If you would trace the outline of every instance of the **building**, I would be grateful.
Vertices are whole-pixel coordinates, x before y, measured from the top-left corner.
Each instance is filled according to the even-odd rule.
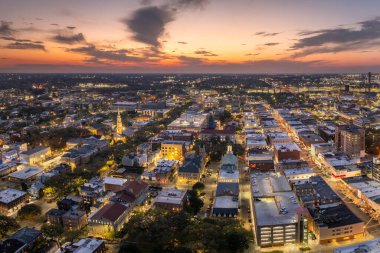
[[[239,184],[234,182],[233,183],[227,182],[218,182],[216,191],[215,196],[215,202],[212,209],[212,215],[219,217],[236,217],[238,213],[239,207]]]
[[[14,212],[22,207],[29,200],[29,196],[27,192],[22,191],[11,188],[7,188],[9,189],[2,190],[0,193],[0,213],[6,215],[10,213]]]
[[[183,159],[186,151],[185,148],[185,142],[183,141],[174,141],[166,140],[161,143],[161,154],[164,159],[173,160],[179,160],[179,161]]]
[[[116,202],[110,202],[94,212],[88,218],[88,223],[89,233],[94,236],[104,237],[109,233],[118,231],[122,228],[123,224],[127,222],[128,217],[130,209],[124,205]]]
[[[365,152],[365,130],[357,127],[353,125],[343,125],[337,127],[335,135],[335,142],[337,150],[345,153],[351,157],[360,157],[364,156]]]
[[[0,177],[2,177],[7,175],[11,173],[16,171],[17,169],[17,163],[13,162],[6,162],[8,163],[0,164]]]
[[[38,176],[39,175],[43,173],[43,169],[41,168],[29,166],[14,172],[8,175],[9,180],[13,182],[30,182],[36,180]]]
[[[293,182],[291,181],[307,180],[311,177],[316,175],[310,168],[306,167],[303,168],[289,169],[287,169],[283,170],[284,174],[288,180],[288,181]]]
[[[288,142],[284,143],[275,143],[274,146],[274,157],[276,162],[278,163],[283,160],[300,160],[301,156],[301,150],[297,144],[293,142]]]
[[[314,158],[318,157],[319,154],[322,154],[330,152],[334,152],[335,150],[335,144],[331,142],[327,143],[321,143],[311,144],[310,150],[311,154]]]
[[[78,242],[72,243],[73,242],[68,242],[61,246],[62,247],[58,250],[54,252],[56,253],[103,253],[107,252],[106,246],[104,241],[96,238],[82,238],[84,239],[80,239]]]
[[[316,207],[308,208],[311,217],[309,220],[309,230],[315,235],[320,244],[335,242],[335,241],[350,240],[364,236],[364,222],[351,212],[349,208],[344,204],[340,203],[336,203],[334,206],[333,204]]]
[[[368,253],[375,253],[379,252],[380,242],[380,238],[377,238],[369,241],[365,241],[355,244],[348,246],[338,247],[334,249],[334,253],[359,253],[363,252]]]
[[[5,240],[1,243],[0,244],[0,252],[9,253],[22,253],[31,252],[31,251],[33,247],[38,241],[38,240],[42,239],[42,234],[40,231],[33,229],[35,228],[24,227],[19,230]]]
[[[149,186],[148,184],[140,180],[136,180],[134,181],[130,181],[125,184],[124,189],[117,192],[115,194],[112,198],[112,201],[117,202],[118,202],[127,206],[132,209],[135,206],[143,204],[147,198]]]
[[[185,112],[178,118],[169,124],[167,128],[169,130],[185,130],[190,132],[199,133],[202,129],[207,128],[208,121],[209,115],[208,113],[203,114],[195,112]]]
[[[180,190],[172,188],[165,188],[167,189],[162,189],[158,194],[154,202],[154,207],[165,209],[171,211],[182,211],[187,202],[187,191],[185,190]]]
[[[253,214],[255,229],[254,227],[257,242],[260,247],[264,247],[281,246],[289,243],[294,244],[301,242],[307,241],[307,230],[305,233],[305,228],[307,225],[307,213],[300,205],[295,194],[291,189],[285,176],[274,173],[251,173],[251,189]]]
[[[222,141],[230,141],[234,143],[235,143],[235,130],[231,128],[229,129],[224,129],[220,130],[216,129],[203,129],[200,133],[200,138],[203,140],[209,140],[214,137],[216,137],[220,139]]]
[[[177,184],[185,184],[192,185],[199,181],[201,177],[204,172],[206,162],[205,153],[204,155],[192,153],[192,154],[187,155],[183,163],[179,168],[178,173]]]
[[[270,171],[274,170],[274,168],[273,153],[267,148],[261,149],[263,148],[254,148],[256,149],[252,149],[248,150],[246,158],[247,164],[247,165],[250,169],[251,172],[256,171]]]
[[[55,209],[51,209],[45,214],[48,223],[51,224],[63,226],[62,217],[66,212],[65,210],[61,210],[57,209],[53,208]]]
[[[40,146],[27,151],[25,151],[20,153],[20,161],[31,165],[35,165],[44,160],[49,156],[51,155],[51,151],[50,147],[42,146]]]
[[[62,219],[63,228],[66,230],[72,231],[73,230],[79,230],[83,228],[87,223],[87,217],[86,212],[78,210],[70,210],[63,214]]]
[[[287,133],[279,132],[271,132],[267,134],[268,142],[271,145],[269,146],[273,146],[276,143],[280,143],[291,142],[291,140]]]
[[[324,139],[318,135],[313,133],[300,133],[298,137],[299,137],[300,141],[308,148],[310,149],[311,147],[311,145],[316,144],[326,143]]]
[[[128,180],[127,179],[112,177],[105,177],[103,180],[104,186],[104,190],[107,191],[112,191],[114,192],[122,190],[125,186]]]
[[[306,180],[297,180],[291,181],[291,183],[293,190],[296,194],[299,200],[304,207],[318,207],[321,205],[327,205],[337,203],[341,203],[342,201],[339,196],[338,196],[321,176],[313,176]]]
[[[371,210],[380,214],[380,182],[378,182],[365,176],[356,176],[358,177],[343,178],[341,182],[345,188],[350,191],[353,195],[353,197],[361,201],[361,203],[365,205],[365,210]]]
[[[89,203],[94,203],[96,199],[100,198],[101,197],[105,194],[105,188],[103,182],[99,179],[95,178],[95,179],[90,180],[90,182],[83,184],[80,188],[79,194],[84,200],[84,202]]]

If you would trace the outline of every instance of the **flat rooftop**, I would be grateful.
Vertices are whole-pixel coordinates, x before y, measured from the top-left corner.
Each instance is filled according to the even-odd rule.
[[[301,150],[297,144],[293,142],[286,142],[284,143],[275,143],[274,145],[274,149],[277,150],[294,151],[298,151],[300,152]]]
[[[180,190],[173,188],[167,188],[161,190],[155,200],[155,202],[160,203],[164,203],[175,204],[180,205],[185,197],[187,193],[187,191],[185,190]]]
[[[0,203],[4,203],[7,204],[27,194],[26,192],[11,188],[9,188],[0,192]]]
[[[376,239],[368,241],[361,242],[357,244],[349,245],[351,246],[339,247],[334,249],[334,253],[376,253],[380,251],[380,238],[376,238]]]
[[[12,172],[14,173],[9,174],[9,177],[15,178],[23,180],[25,180],[32,177],[37,175],[43,172],[43,169],[41,168],[29,166],[30,167],[27,167],[18,171]]]
[[[285,176],[274,173],[255,173],[251,175],[252,202],[254,207],[255,221],[258,226],[276,225],[290,224],[298,222],[297,210],[301,207],[294,192],[292,190]],[[285,208],[286,212],[281,212],[281,208]]]
[[[239,202],[237,198],[238,197],[230,196],[217,196],[215,199],[214,208],[219,208],[236,209],[234,208],[238,209]]]

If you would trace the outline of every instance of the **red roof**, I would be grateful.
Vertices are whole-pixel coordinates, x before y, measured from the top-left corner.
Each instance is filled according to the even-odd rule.
[[[110,203],[104,206],[94,214],[91,218],[92,219],[109,220],[107,221],[115,222],[128,208],[125,206],[119,203],[115,202],[116,203]]]
[[[115,193],[117,194],[112,198],[115,199],[118,201],[126,202],[130,203],[134,202],[136,198],[135,197],[134,195],[126,190],[122,190]]]
[[[149,185],[145,182],[141,181],[130,181],[125,184],[124,189],[132,194],[136,197],[137,196],[143,191],[147,189]]]

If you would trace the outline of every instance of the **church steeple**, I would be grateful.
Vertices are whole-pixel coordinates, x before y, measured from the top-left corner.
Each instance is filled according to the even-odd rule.
[[[119,135],[123,134],[122,133],[123,126],[122,125],[121,115],[118,107],[117,121],[116,124],[116,133]]]
[[[225,153],[229,154],[233,154],[232,145],[229,144],[227,147],[227,152]]]

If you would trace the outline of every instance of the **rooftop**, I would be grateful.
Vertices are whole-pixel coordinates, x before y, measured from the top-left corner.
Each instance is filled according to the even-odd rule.
[[[30,178],[43,172],[43,169],[41,168],[29,166],[30,167],[27,167],[18,171],[12,172],[14,173],[9,174],[9,177],[11,177],[23,180]]]
[[[297,144],[293,142],[286,142],[284,143],[275,143],[274,145],[274,149],[277,150],[296,151],[299,151],[300,153],[301,150]]]
[[[8,188],[0,192],[0,203],[4,203],[7,204],[21,197],[22,197],[27,194],[26,192],[18,190],[12,188]]]
[[[178,205],[182,204],[183,200],[185,197],[187,193],[187,191],[185,190],[180,190],[173,188],[167,188],[161,190],[155,200],[158,203],[163,203],[178,204]]]

